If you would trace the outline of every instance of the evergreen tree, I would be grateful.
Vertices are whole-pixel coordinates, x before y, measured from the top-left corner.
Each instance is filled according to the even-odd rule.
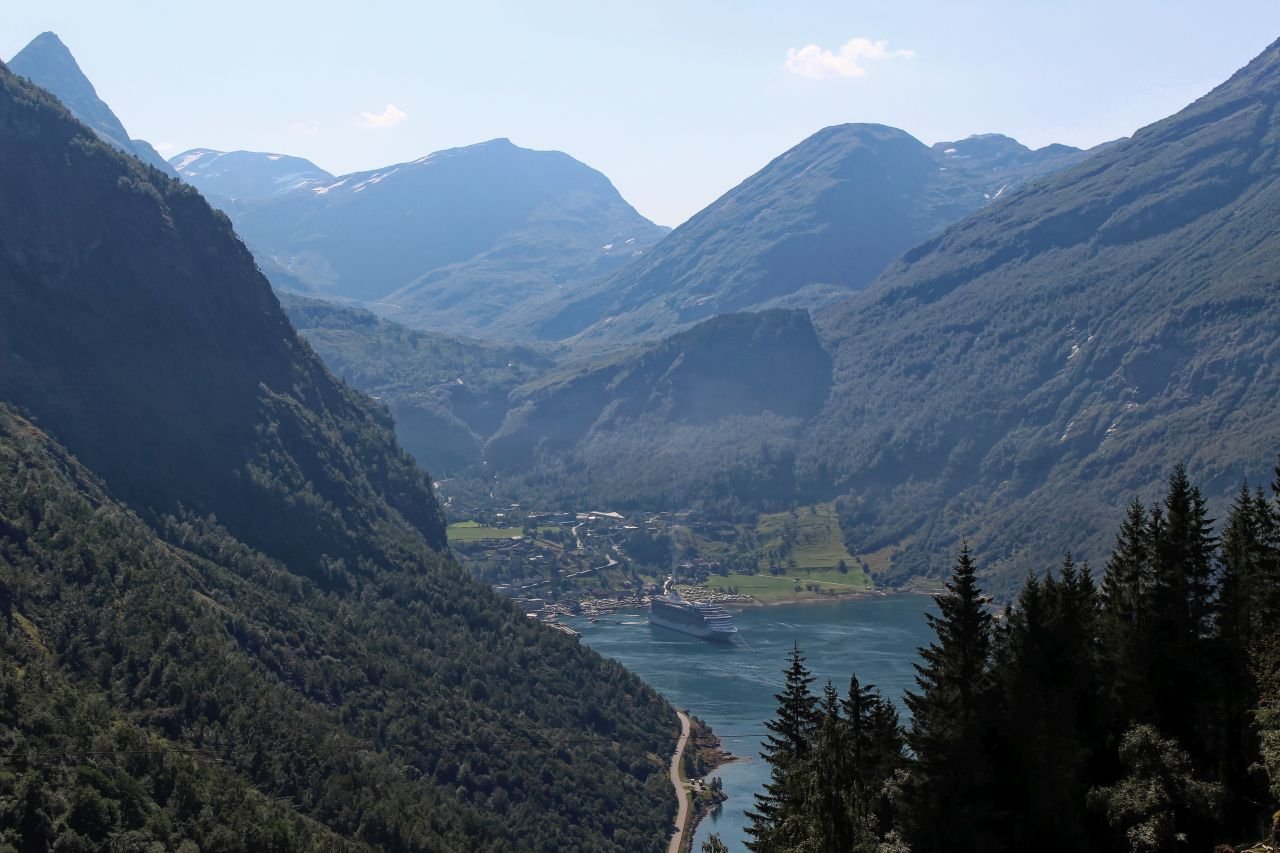
[[[1249,770],[1260,747],[1253,712],[1259,701],[1258,684],[1251,669],[1259,642],[1276,630],[1264,605],[1275,585],[1277,556],[1270,530],[1274,525],[1273,509],[1263,495],[1252,493],[1243,485],[1228,516],[1219,553],[1219,580],[1214,629],[1215,672],[1219,688],[1216,694],[1213,749],[1218,775],[1226,787],[1226,824],[1247,833],[1254,810],[1250,804],[1262,799],[1261,781]]]
[[[970,550],[965,542],[959,553],[945,593],[935,597],[940,613],[926,615],[938,639],[920,652],[924,663],[916,664],[918,692],[906,694],[906,703],[912,714],[912,725],[907,740],[914,755],[909,781],[904,792],[904,826],[912,851],[998,850],[993,834],[990,799],[991,770],[985,744],[991,731],[989,710],[992,687],[989,673],[992,639],[992,618],[983,603]]]
[[[849,804],[856,840],[852,850],[874,849],[893,828],[895,815],[892,802],[886,790],[889,780],[903,765],[904,736],[896,708],[871,685],[862,686],[852,674],[848,694],[841,704],[846,732],[844,742],[847,753],[847,785],[850,790]]]
[[[712,834],[707,840],[703,842],[701,849],[702,853],[729,853],[728,848],[721,839],[718,834]]]
[[[1084,807],[1092,748],[1099,732],[1098,672],[1092,634],[1097,600],[1087,570],[1078,570],[1068,555],[1058,577],[1028,578],[1015,605],[1008,609],[1006,630],[995,654],[995,677],[1000,686],[1001,711],[996,759],[998,763],[997,806],[1001,813],[1000,829],[1010,848],[1073,851],[1088,848]]]
[[[755,809],[746,813],[751,823],[745,830],[754,839],[746,844],[750,850],[763,853],[793,849],[795,838],[789,839],[782,834],[783,828],[792,826],[804,800],[802,764],[810,752],[817,724],[817,700],[809,688],[814,679],[797,644],[793,649],[782,692],[774,695],[778,705],[777,716],[764,724],[769,731],[764,744],[764,758],[771,768],[770,781],[765,784],[764,791],[755,795]]]
[[[1148,666],[1145,656],[1148,650],[1144,642],[1144,634],[1148,617],[1146,610],[1147,594],[1153,582],[1153,549],[1150,540],[1152,524],[1145,506],[1136,498],[1130,505],[1117,537],[1116,543],[1105,567],[1101,590],[1102,610],[1100,624],[1109,698],[1119,717],[1147,719],[1152,713],[1151,690],[1147,680]]]
[[[873,850],[877,840],[873,828],[860,825],[854,799],[857,793],[845,720],[840,717],[840,700],[834,687],[829,681],[825,686],[818,710],[818,718],[813,747],[804,761],[803,802],[798,812],[803,826],[803,831],[783,833],[786,837],[803,838],[801,849],[842,851]]]
[[[1152,712],[1149,719],[1161,732],[1174,737],[1200,762],[1210,760],[1213,750],[1211,728],[1212,708],[1217,690],[1210,634],[1214,592],[1213,556],[1215,547],[1212,520],[1207,517],[1204,500],[1198,488],[1190,484],[1184,465],[1178,464],[1170,477],[1163,515],[1154,517],[1151,535],[1155,558],[1155,571],[1146,606],[1151,616],[1145,632],[1146,658],[1150,673]]]

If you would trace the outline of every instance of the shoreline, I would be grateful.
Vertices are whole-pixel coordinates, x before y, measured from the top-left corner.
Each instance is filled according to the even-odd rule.
[[[712,802],[698,803],[695,797],[695,807],[690,815],[685,835],[679,853],[693,853],[693,846],[699,825],[708,816],[712,814],[718,809],[731,797],[721,789],[719,798]],[[725,751],[718,746],[716,759],[703,774],[702,778],[707,778],[715,771],[728,764],[751,761],[752,757],[738,755]]]
[[[797,605],[819,605],[874,598],[887,598],[910,595],[936,596],[945,590],[891,588],[882,590],[860,591],[834,595],[808,596],[763,601],[756,599],[745,601],[715,601],[728,610],[739,610]],[[629,602],[615,608],[605,609],[592,609],[591,613],[566,614],[562,618],[592,621],[606,620],[611,617],[633,616],[637,618],[646,618],[647,606]],[[708,603],[686,595],[686,600],[695,603]]]

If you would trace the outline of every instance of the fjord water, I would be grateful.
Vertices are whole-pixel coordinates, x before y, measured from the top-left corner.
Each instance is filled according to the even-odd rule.
[[[873,683],[901,707],[901,692],[912,686],[917,649],[932,639],[923,614],[933,606],[931,597],[919,595],[898,595],[839,601],[744,608],[734,614],[740,633],[732,645],[714,644],[648,624],[644,613],[618,614],[593,623],[574,619],[573,626],[582,631],[582,641],[605,656],[618,660],[661,692],[670,702],[707,721],[721,737],[727,750],[750,759],[731,763],[716,771],[730,797],[718,813],[701,822],[695,838],[695,852],[711,833],[718,833],[732,851],[744,850],[745,812],[768,777],[768,766],[759,756],[765,721],[775,715],[775,695],[783,685],[783,671],[793,644],[799,644],[816,679],[813,688],[817,693],[829,678],[843,696],[847,691],[850,674],[856,672],[861,683]]]

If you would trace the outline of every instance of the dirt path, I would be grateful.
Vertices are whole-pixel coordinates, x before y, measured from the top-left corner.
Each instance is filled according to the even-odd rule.
[[[675,789],[679,804],[674,833],[668,846],[668,853],[679,853],[687,828],[691,807],[689,793],[682,777],[681,762],[690,732],[690,719],[684,711],[677,711],[682,729],[669,769],[671,783]]]

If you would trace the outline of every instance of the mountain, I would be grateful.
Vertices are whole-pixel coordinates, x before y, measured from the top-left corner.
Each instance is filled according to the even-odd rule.
[[[428,479],[395,442],[386,413],[335,379],[293,329],[229,222],[194,191],[104,144],[50,96],[0,67],[0,407],[0,736],[16,772],[0,784],[0,843],[25,850],[133,847],[228,849],[658,850],[665,847],[675,809],[664,766],[678,723],[668,703],[621,667],[541,625],[467,575],[446,552],[442,516]],[[69,759],[92,751],[92,764]]]
[[[527,338],[528,316],[546,314],[584,283],[600,278],[648,250],[665,233],[626,203],[605,176],[560,152],[527,150],[501,139],[440,152],[412,161],[226,206],[239,232],[262,260],[269,276],[276,267],[291,276],[281,287],[303,286],[314,295],[369,304],[389,318],[415,328],[507,340]],[[242,169],[255,175],[262,171],[260,160],[247,159]],[[258,179],[225,174],[223,184]]]
[[[132,140],[120,121],[107,105],[98,96],[92,84],[82,72],[70,51],[54,32],[45,32],[39,35],[10,60],[9,67],[12,72],[25,77],[55,95],[67,109],[101,138],[120,150],[131,154],[168,175],[174,175],[173,170],[150,144],[142,140]]]
[[[798,463],[800,477],[842,490],[846,536],[863,552],[889,546],[902,551],[894,569],[899,576],[939,571],[962,535],[1008,579],[1047,566],[1067,548],[1096,561],[1107,553],[1114,523],[1131,497],[1159,495],[1163,474],[1179,459],[1205,489],[1219,515],[1242,480],[1267,480],[1278,444],[1274,415],[1280,405],[1280,291],[1276,286],[1280,241],[1275,226],[1280,197],[1280,52],[1278,42],[1222,85],[1188,107],[1077,165],[1022,188],[908,252],[866,291],[815,319],[835,358],[836,385]]]
[[[505,498],[652,506],[769,507],[836,499],[849,551],[891,559],[881,581],[890,584],[944,575],[963,536],[990,569],[989,589],[1008,595],[1027,571],[1054,567],[1067,550],[1098,565],[1110,551],[1115,523],[1132,499],[1156,500],[1170,467],[1182,460],[1220,518],[1242,481],[1267,481],[1279,449],[1273,414],[1280,408],[1280,354],[1273,331],[1280,326],[1280,241],[1274,225],[1280,205],[1280,43],[1187,109],[1083,160],[1009,191],[904,254],[860,292],[816,312],[803,348],[756,346],[770,337],[716,327],[717,318],[652,344],[639,356],[577,354],[579,365],[513,391],[509,417],[485,450]],[[713,368],[759,395],[785,381],[819,405],[751,418],[730,403],[713,405],[724,417],[703,421],[688,413],[667,380],[704,363],[693,343],[719,337],[742,354]],[[1019,151],[1003,140],[981,137],[937,148],[929,156],[992,162]],[[662,259],[690,222],[651,254]]]
[[[169,165],[185,180],[207,197],[228,201],[268,198],[295,190],[327,185],[334,181],[334,176],[305,159],[286,155],[244,151],[224,152],[199,148],[188,150],[170,158]]]
[[[486,445],[486,459],[493,470],[512,480],[503,487],[530,499],[568,502],[607,499],[612,505],[677,509],[695,500],[730,497],[733,501],[790,504],[792,466],[805,425],[819,412],[832,384],[831,364],[805,311],[775,309],[715,317],[648,347],[552,372],[512,393],[507,419]]]
[[[866,286],[898,255],[1030,179],[1080,161],[1087,153],[1058,144],[1034,152],[1006,136],[986,135],[928,147],[903,131],[882,125],[848,124],[824,129],[790,149],[671,233],[653,250],[587,291],[537,327],[539,337],[559,340],[577,335],[594,342],[658,336],[717,314],[775,306],[819,308]]]
[[[484,443],[500,426],[510,408],[510,395],[516,388],[534,380],[554,368],[552,355],[529,347],[489,343],[408,329],[360,309],[283,292],[278,295],[294,327],[318,353],[331,371],[356,388],[371,395],[391,411],[398,440],[425,469],[437,474],[475,473],[484,462]]]

